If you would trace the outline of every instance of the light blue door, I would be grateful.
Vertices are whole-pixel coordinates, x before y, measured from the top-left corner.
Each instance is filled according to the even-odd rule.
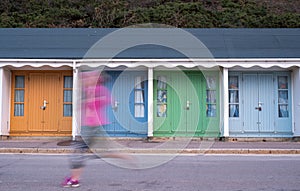
[[[106,73],[112,78],[106,84],[111,91],[113,99],[112,102],[112,107],[108,108],[108,112],[111,124],[105,127],[107,132],[110,136],[125,137],[123,136],[135,137],[133,136],[144,137],[147,135],[147,119],[148,115],[147,110],[148,105],[147,104],[147,72],[121,71],[110,71]]]
[[[269,133],[274,132],[275,100],[274,83],[272,74],[243,74],[243,94],[244,92],[243,107],[244,114],[243,131],[244,133],[248,133],[251,135],[256,135],[262,133]]]
[[[279,135],[292,136],[293,132],[292,131],[292,114],[291,99],[292,101],[291,92],[290,72],[278,72],[275,79],[276,85],[276,92],[275,94],[277,98],[276,97],[275,104],[275,133]]]
[[[252,137],[291,137],[293,134],[292,130],[291,87],[290,72],[271,72],[267,73],[251,72],[247,73],[239,72],[231,72],[229,76],[229,128],[231,136]]]
[[[271,74],[259,74],[258,76],[259,84],[259,88],[258,107],[261,107],[261,109],[257,109],[259,115],[258,119],[259,123],[258,124],[259,132],[261,133],[265,133],[274,132],[275,126],[274,127],[275,101],[275,95],[274,86],[273,75]]]

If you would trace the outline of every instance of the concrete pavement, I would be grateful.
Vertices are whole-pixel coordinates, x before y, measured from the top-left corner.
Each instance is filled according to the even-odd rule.
[[[230,139],[225,141],[221,141],[212,139],[203,140],[199,139],[186,140],[188,139],[154,139],[150,140],[142,139],[119,139],[118,138],[110,140],[115,144],[119,145],[117,150],[119,151],[131,153],[156,153],[163,154],[174,153],[207,154],[300,154],[300,144],[299,140],[289,139]],[[0,140],[0,153],[52,153],[58,154],[71,153],[73,152],[72,147],[69,145],[71,138],[20,138],[14,139],[9,138]]]

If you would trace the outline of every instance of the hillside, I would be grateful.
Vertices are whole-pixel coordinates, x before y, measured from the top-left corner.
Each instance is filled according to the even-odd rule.
[[[11,27],[20,27],[24,28],[35,27],[44,27],[48,28],[63,27],[98,27],[102,28],[121,27],[125,27],[136,24],[145,23],[157,23],[169,25],[176,27],[189,28],[218,28],[222,27],[241,28],[300,28],[300,0],[174,0],[110,0],[1,0],[0,5],[0,27],[4,28]]]

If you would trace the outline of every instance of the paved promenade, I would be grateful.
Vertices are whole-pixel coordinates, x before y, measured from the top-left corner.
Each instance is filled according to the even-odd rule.
[[[112,139],[113,145],[118,145],[118,150],[131,153],[174,153],[208,154],[300,154],[300,141],[290,139],[282,140],[278,139],[272,140],[255,139],[229,140],[224,141],[214,140],[205,140],[195,139],[191,140],[179,139],[155,139],[151,140],[141,139]],[[42,138],[38,139],[24,138],[25,139],[20,138],[16,139],[4,139],[0,140],[0,153],[72,153],[72,148],[70,145],[70,139],[66,138],[57,139],[51,138]]]

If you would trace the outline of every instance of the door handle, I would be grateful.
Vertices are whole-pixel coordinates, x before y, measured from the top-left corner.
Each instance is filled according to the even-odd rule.
[[[256,110],[261,111],[262,111],[262,107],[263,103],[262,102],[258,102],[258,107],[255,107]]]
[[[186,110],[189,110],[190,109],[190,105],[192,103],[188,100],[187,99],[186,106]]]
[[[255,107],[256,110],[261,111],[262,111],[262,107],[258,106],[260,107]]]
[[[116,111],[118,107],[119,103],[118,101],[115,101],[113,107],[114,110]]]
[[[43,102],[43,106],[39,107],[43,110],[45,110],[47,106],[48,103],[45,99]]]

